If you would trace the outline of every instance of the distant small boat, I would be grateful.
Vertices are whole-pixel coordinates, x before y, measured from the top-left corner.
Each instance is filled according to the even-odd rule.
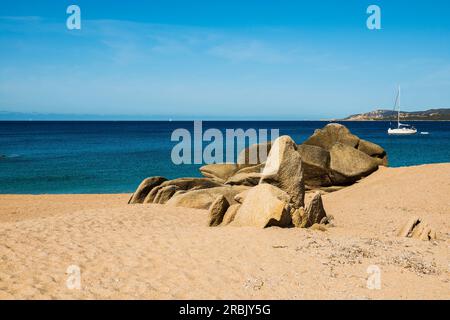
[[[400,104],[401,90],[399,86],[395,102],[394,108],[394,112],[396,107],[398,109],[397,124],[397,128],[389,128],[388,130],[388,134],[391,135],[412,135],[417,133],[417,129],[410,125],[400,123]]]

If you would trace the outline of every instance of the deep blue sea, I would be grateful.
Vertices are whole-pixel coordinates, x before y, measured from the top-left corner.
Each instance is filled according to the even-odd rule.
[[[178,128],[186,128],[192,132],[193,122],[134,122],[106,121],[96,122],[19,121],[15,122],[0,122],[0,193],[18,194],[23,193],[39,194],[46,193],[109,193],[132,192],[143,178],[154,175],[160,175],[170,178],[186,176],[200,176],[198,169],[199,165],[174,165],[171,160],[171,150],[178,143],[171,140],[172,131]],[[450,162],[450,122],[412,122],[419,132],[429,132],[429,134],[402,137],[388,136],[386,132],[390,122],[377,122],[348,122],[344,123],[352,132],[362,138],[379,144],[387,150],[390,166],[405,166],[431,163]],[[203,122],[204,131],[208,128],[217,128],[221,130],[243,128],[279,129],[281,135],[290,135],[299,144],[313,133],[315,129],[323,127],[328,122],[320,121],[296,121],[290,122],[262,121],[216,122]]]

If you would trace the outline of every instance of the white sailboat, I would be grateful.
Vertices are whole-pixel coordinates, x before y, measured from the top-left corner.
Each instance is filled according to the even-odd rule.
[[[410,125],[400,123],[400,106],[401,90],[399,86],[395,102],[394,111],[397,106],[398,111],[397,120],[397,128],[389,128],[388,130],[388,134],[391,135],[412,135],[417,133],[417,129]]]

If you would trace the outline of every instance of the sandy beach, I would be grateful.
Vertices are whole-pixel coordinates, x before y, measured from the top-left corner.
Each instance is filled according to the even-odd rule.
[[[327,213],[334,216],[335,226],[323,231],[295,228],[283,229],[275,227],[263,229],[229,226],[212,228],[207,226],[207,210],[177,208],[155,204],[127,205],[130,194],[72,195],[0,195],[0,299],[279,299],[450,299],[450,163],[398,168],[381,167],[377,172],[349,187],[322,196]],[[397,231],[413,216],[418,216],[426,220],[438,233],[438,240],[428,241],[397,237]],[[67,288],[67,268],[72,265],[79,266],[81,274],[81,288]],[[374,265],[380,269],[381,289],[367,288],[368,268]]]

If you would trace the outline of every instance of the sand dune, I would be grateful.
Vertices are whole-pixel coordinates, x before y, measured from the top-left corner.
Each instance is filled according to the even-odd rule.
[[[120,298],[181,299],[387,299],[450,299],[450,163],[403,168],[383,168],[353,186],[325,195],[323,199],[327,212],[335,217],[336,226],[324,232],[304,229],[207,227],[207,212],[202,210],[175,208],[159,205],[126,205],[129,195],[0,195],[0,299]],[[430,242],[396,237],[396,232],[413,214],[425,218],[438,232],[438,240]],[[367,268],[372,265],[378,266],[381,272],[381,288],[373,291],[367,287]],[[68,289],[67,282],[73,274],[66,272],[70,265],[79,266],[81,273],[81,289]]]

